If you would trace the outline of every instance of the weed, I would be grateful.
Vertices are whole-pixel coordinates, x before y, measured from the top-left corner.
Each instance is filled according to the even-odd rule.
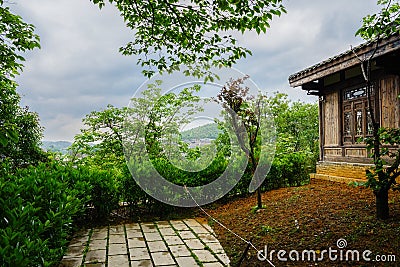
[[[260,211],[260,208],[256,205],[257,206],[253,206],[251,209],[251,212],[254,213],[256,213],[259,209]],[[266,205],[262,205],[262,208],[261,209],[266,209],[267,208]]]
[[[258,234],[259,235],[264,235],[264,236],[268,234],[270,234],[276,231],[277,230],[272,227],[267,225],[263,225],[262,224],[261,229]]]
[[[310,188],[309,187],[301,186],[299,187],[297,187],[293,188],[293,192],[306,191],[310,190]]]
[[[215,225],[215,221],[211,218],[209,218],[208,220],[208,224],[211,228],[212,227]]]
[[[296,200],[299,200],[301,196],[299,195],[295,195],[291,196],[288,200],[289,203],[294,203],[298,201]]]
[[[191,252],[191,255],[195,260],[197,264],[201,267],[205,266],[203,264],[199,259],[196,254],[194,254],[191,250],[190,254]]]
[[[353,187],[361,187],[365,186],[365,182],[361,182],[351,181],[353,182],[349,182],[348,185],[348,186]]]

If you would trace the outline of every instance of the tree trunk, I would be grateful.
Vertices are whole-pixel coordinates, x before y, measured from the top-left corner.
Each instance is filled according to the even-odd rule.
[[[377,219],[381,219],[384,220],[389,218],[389,214],[388,195],[388,190],[381,188],[381,189],[375,192],[376,200],[376,213]]]
[[[261,190],[261,186],[257,188],[257,203],[258,209],[262,209],[262,205]]]

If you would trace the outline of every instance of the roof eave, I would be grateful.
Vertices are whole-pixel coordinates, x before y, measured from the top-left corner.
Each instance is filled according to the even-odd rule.
[[[376,58],[394,51],[400,49],[400,41],[399,34],[388,38],[379,44],[375,54],[374,53],[376,42],[371,42],[362,44],[352,50],[349,50],[339,55],[317,64],[311,67],[294,74],[289,77],[289,83],[291,87],[297,87],[317,80],[329,75],[354,66],[361,63],[361,60],[366,60],[374,54],[373,58]]]

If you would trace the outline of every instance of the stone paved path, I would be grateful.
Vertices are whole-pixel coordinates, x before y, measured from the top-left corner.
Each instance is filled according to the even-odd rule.
[[[95,267],[105,266],[112,267],[161,266],[175,266],[190,267],[194,266],[215,267],[229,266],[229,260],[211,228],[203,221],[196,219],[186,219],[182,220],[161,221],[146,223],[136,223],[90,229],[77,233],[71,242],[65,255],[59,267],[76,267],[80,266]]]

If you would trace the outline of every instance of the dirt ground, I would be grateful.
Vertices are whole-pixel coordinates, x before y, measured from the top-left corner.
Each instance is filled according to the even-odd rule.
[[[309,185],[292,188],[285,188],[263,193],[262,197],[265,208],[256,211],[256,195],[213,204],[206,209],[211,215],[234,233],[232,233],[211,219],[204,216],[217,234],[220,241],[231,260],[232,266],[236,266],[247,246],[238,236],[251,241],[255,248],[250,247],[242,266],[400,266],[400,192],[390,192],[389,198],[391,218],[385,221],[375,220],[375,199],[371,190],[361,187],[356,187],[345,184],[319,180],[312,180]],[[267,260],[272,260],[273,265],[258,259],[257,250],[267,251]],[[280,254],[281,258],[288,261],[278,260],[278,250],[284,250],[287,254]],[[313,257],[311,250],[315,251],[316,262]],[[390,262],[378,262],[379,258]],[[398,262],[393,262],[393,254]],[[354,250],[358,251],[359,261]]]
[[[196,217],[201,217],[212,226],[231,261],[231,266],[236,267],[248,244],[243,239],[250,242],[255,246],[249,248],[241,266],[386,266],[400,266],[400,192],[390,191],[389,196],[390,219],[383,221],[375,219],[375,198],[371,190],[363,187],[356,187],[346,184],[313,179],[310,184],[300,187],[284,188],[263,193],[262,197],[264,208],[260,210],[256,209],[256,194],[245,197],[224,199],[204,207],[207,213],[224,225],[224,228],[197,208],[172,208],[167,212],[162,213],[158,210],[151,212],[144,210],[130,214],[123,209],[114,212],[107,222],[95,220],[91,224],[118,224],[123,222],[163,220]],[[257,256],[259,250],[267,251],[267,260],[271,260],[272,265],[265,260],[259,260]],[[277,254],[281,250],[287,253],[279,256],[288,261],[280,261]],[[376,261],[376,259],[386,259],[386,262]],[[363,252],[365,257],[371,261],[364,260]],[[354,251],[359,252],[357,261],[357,255]]]

